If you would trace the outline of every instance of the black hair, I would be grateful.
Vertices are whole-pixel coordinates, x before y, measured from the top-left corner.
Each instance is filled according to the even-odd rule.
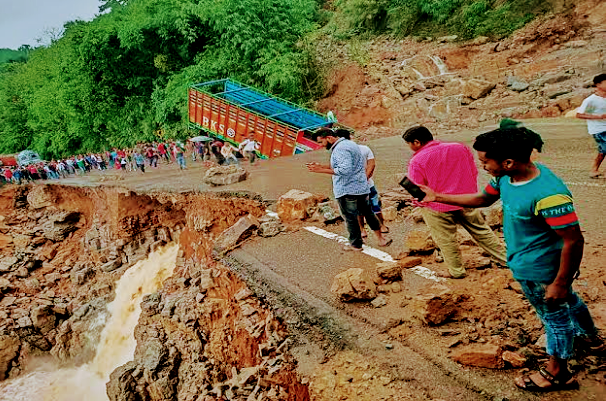
[[[422,144],[426,144],[434,139],[429,129],[423,126],[416,126],[406,130],[402,137],[407,143],[411,143],[417,140]]]
[[[499,127],[501,129],[518,129],[525,130],[529,136],[534,137],[534,143],[533,148],[537,150],[540,154],[544,143],[540,135],[533,131],[525,127],[524,127],[523,123],[509,118],[504,118],[506,119],[501,120]]]
[[[602,73],[604,74],[600,74],[594,77],[593,81],[594,85],[598,85],[600,83],[604,81],[606,81],[606,73]]]
[[[479,135],[475,140],[473,147],[476,151],[486,152],[486,158],[493,159],[500,162],[508,159],[512,159],[519,162],[529,162],[533,149],[542,150],[543,141],[539,134],[533,131],[523,127],[516,128],[501,128]]]
[[[319,129],[314,133],[314,138],[322,137],[326,137],[330,136],[343,138],[347,139],[351,139],[351,133],[349,130],[342,128],[333,128],[323,127]]]

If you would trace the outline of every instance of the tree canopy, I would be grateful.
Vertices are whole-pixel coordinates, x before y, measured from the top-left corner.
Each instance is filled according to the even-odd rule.
[[[90,22],[70,21],[48,45],[35,48],[23,47],[18,50],[0,49],[0,153],[16,152],[28,148],[38,152],[47,159],[116,146],[129,146],[158,137],[177,138],[187,135],[187,87],[193,83],[222,78],[233,78],[298,103],[304,103],[322,93],[323,78],[318,71],[314,47],[309,38],[322,29],[327,32],[339,25],[345,32],[344,39],[362,31],[403,35],[430,29],[441,31],[451,29],[465,37],[486,33],[507,34],[532,16],[522,4],[543,3],[537,0],[338,0],[331,2],[324,0],[100,0],[100,14]]]

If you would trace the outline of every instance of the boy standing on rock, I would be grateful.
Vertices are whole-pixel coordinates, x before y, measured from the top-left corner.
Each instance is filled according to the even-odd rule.
[[[595,93],[585,99],[575,115],[579,118],[587,120],[588,132],[592,135],[598,146],[598,154],[594,162],[590,178],[603,178],[603,175],[598,171],[605,157],[606,153],[606,74],[600,74],[593,79],[596,89]]]
[[[486,207],[501,199],[503,204],[505,240],[507,245],[508,265],[530,303],[543,323],[547,340],[547,352],[550,357],[546,365],[537,372],[516,378],[515,383],[520,389],[542,392],[575,388],[578,384],[568,369],[567,362],[573,355],[573,345],[579,341],[588,347],[597,350],[603,347],[603,342],[597,332],[587,306],[575,293],[571,286],[578,273],[583,254],[584,240],[575,211],[572,195],[561,179],[543,165],[532,163],[530,157],[539,135],[523,128],[499,129],[479,135],[473,145],[484,168],[493,178],[482,193],[463,195],[437,194],[428,187],[420,186],[426,194],[424,202],[434,201],[464,207]]]

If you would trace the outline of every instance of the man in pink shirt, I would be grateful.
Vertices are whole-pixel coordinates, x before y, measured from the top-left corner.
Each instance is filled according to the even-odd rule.
[[[411,149],[415,152],[408,166],[408,178],[416,184],[426,186],[439,193],[456,194],[476,193],[478,191],[477,180],[478,173],[472,152],[468,147],[460,143],[449,143],[437,141],[426,127],[417,126],[407,130],[402,137]],[[499,263],[506,265],[505,252],[497,237],[486,223],[478,209],[467,209],[436,202],[423,203],[423,217],[425,222],[430,229],[432,237],[441,251],[449,270],[446,277],[461,278],[466,276],[457,239],[457,225],[461,226],[468,231],[474,240]]]

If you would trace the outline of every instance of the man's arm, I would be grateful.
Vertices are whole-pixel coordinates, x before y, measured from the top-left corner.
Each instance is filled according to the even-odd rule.
[[[422,202],[436,202],[443,203],[455,206],[474,208],[488,207],[493,204],[499,199],[499,195],[491,195],[484,192],[480,192],[476,194],[463,194],[459,195],[441,194],[437,194],[427,186],[419,185],[419,186],[426,194],[426,195]]]
[[[331,165],[324,165],[314,162],[310,163],[307,163],[306,166],[310,172],[319,173],[321,173],[333,175],[335,174],[334,170],[329,166]]]
[[[367,179],[369,179],[373,176],[376,165],[375,159],[374,158],[372,159],[368,159],[366,163],[366,175]]]
[[[558,235],[563,239],[564,244],[561,252],[560,265],[556,278],[551,284],[547,286],[545,293],[545,298],[547,302],[557,303],[562,302],[567,298],[569,289],[574,279],[575,275],[579,269],[583,254],[584,244],[584,238],[580,230],[580,226],[578,224],[561,229],[555,230]]]
[[[576,116],[577,118],[589,120],[602,120],[606,119],[606,114],[597,115],[584,113],[577,113]]]

